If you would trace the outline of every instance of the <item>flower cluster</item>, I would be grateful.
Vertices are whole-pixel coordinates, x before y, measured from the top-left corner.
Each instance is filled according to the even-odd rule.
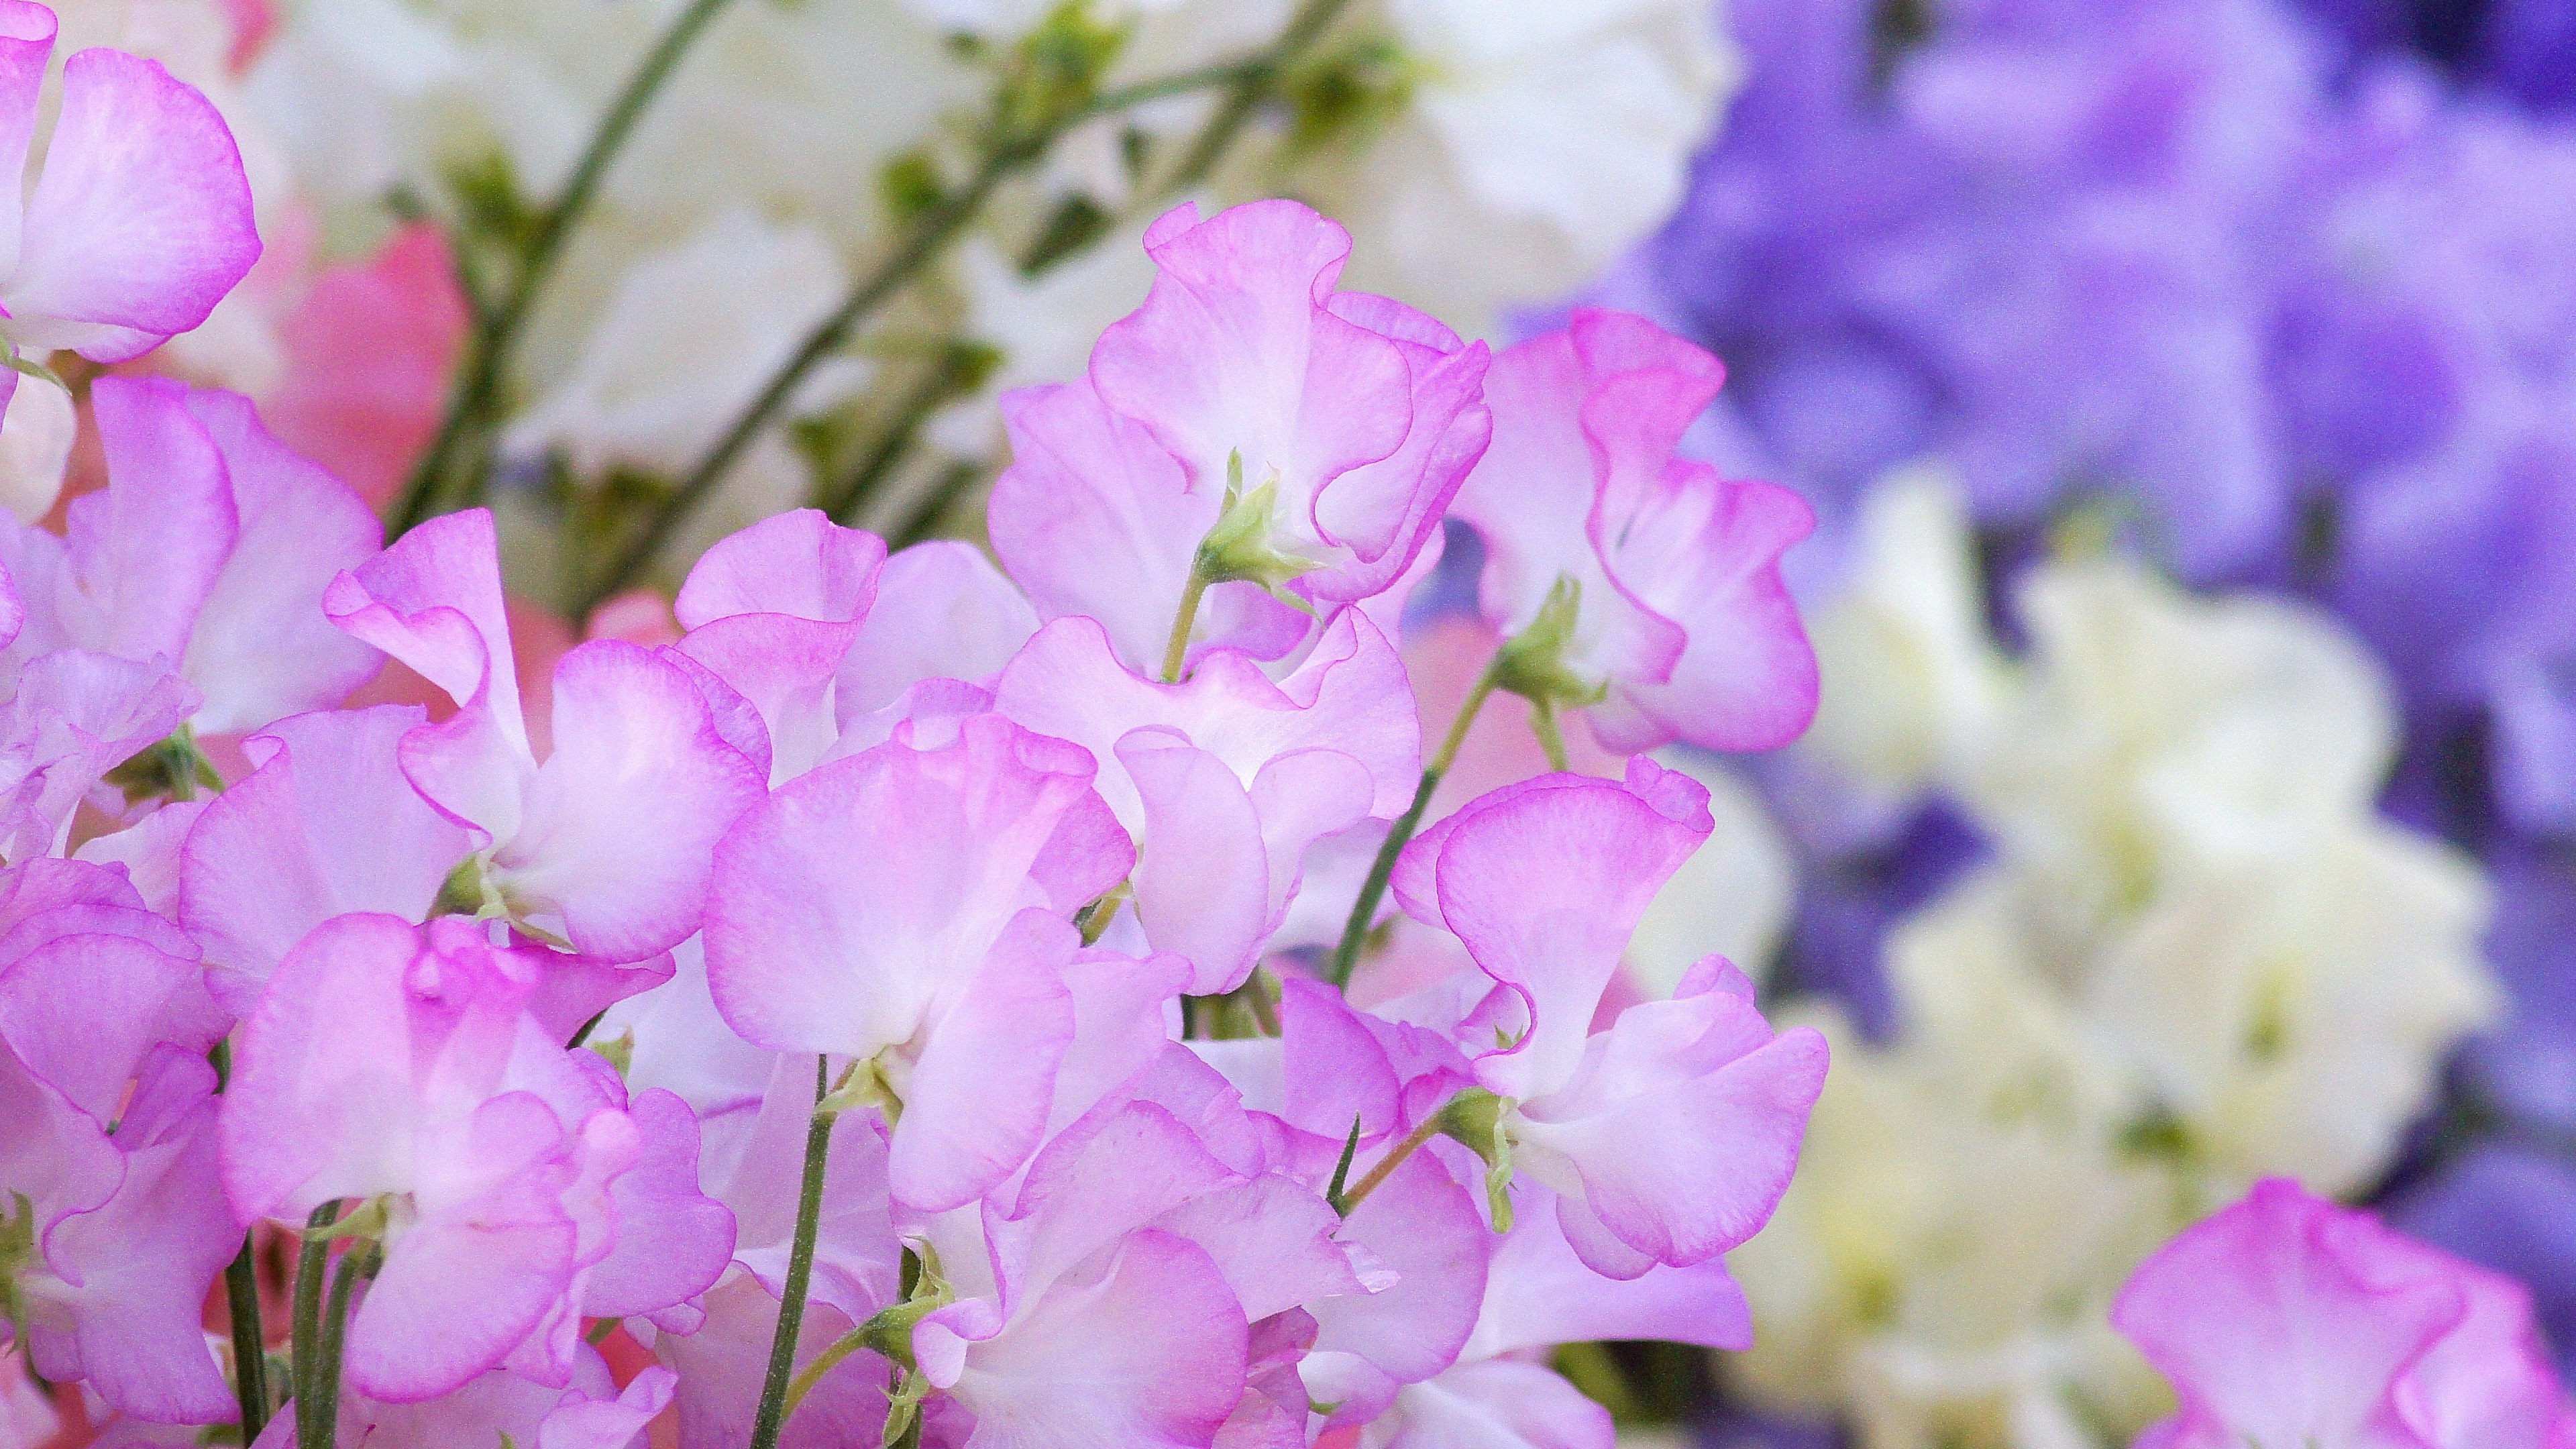
[[[1748,1312],[1721,1259],[1762,1227],[1787,1187],[1827,1063],[1819,1033],[1769,1027],[1742,972],[1711,954],[1650,1000],[1619,980],[1631,931],[1714,828],[1707,787],[1645,755],[1515,780],[1433,817],[1427,806],[1489,696],[1520,696],[1544,749],[1775,748],[1806,727],[1817,677],[1778,563],[1811,522],[1792,495],[1672,455],[1718,382],[1714,359],[1637,319],[1602,313],[1495,357],[1410,307],[1337,286],[1350,238],[1302,204],[1266,201],[1151,227],[1152,292],[1094,348],[1086,378],[1008,399],[1015,460],[990,509],[999,570],[963,543],[900,550],[810,510],[772,516],[708,549],[659,621],[549,652],[520,636],[487,510],[438,515],[385,544],[359,495],[274,439],[245,398],[151,376],[88,379],[106,486],[72,500],[62,535],[7,521],[6,835],[0,835],[1,1287],[13,1350],[139,1443],[213,1424],[245,1442],[626,1445],[668,1408],[684,1445],[1305,1444],[1321,1433],[1420,1445],[1498,1431],[1529,1445],[1606,1445],[1608,1414],[1545,1367],[1550,1346],[1609,1337],[1744,1347]],[[1504,640],[1428,761],[1408,670],[1391,636],[1455,505],[1492,537],[1485,603]],[[170,222],[252,245],[236,195],[179,195]],[[156,157],[195,93],[169,81],[170,106],[116,112]],[[1394,916],[1409,943],[1446,942],[1442,966],[1388,990]],[[276,1249],[296,1258],[285,1323],[261,1297]],[[160,278],[133,317],[185,321]],[[221,1276],[229,1337],[200,1325]],[[62,123],[45,176],[79,160]]]

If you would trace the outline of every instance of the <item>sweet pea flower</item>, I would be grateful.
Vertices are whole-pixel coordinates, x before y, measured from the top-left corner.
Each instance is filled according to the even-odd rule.
[[[653,651],[618,641],[592,641],[567,653],[554,669],[553,751],[539,763],[521,709],[490,512],[478,509],[432,519],[365,564],[332,580],[323,603],[334,624],[402,660],[457,702],[454,717],[412,729],[399,746],[404,773],[425,798],[481,842],[461,873],[465,902],[558,937],[581,953],[609,960],[638,960],[665,951],[697,930],[705,899],[709,846],[763,792],[765,771],[731,742],[690,670]]]
[[[1396,651],[1364,616],[1354,609],[1336,616],[1304,662],[1274,683],[1247,654],[1225,649],[1206,654],[1186,682],[1152,683],[1120,662],[1107,631],[1089,618],[1060,619],[1038,632],[995,683],[994,708],[1033,730],[1082,745],[1101,768],[1098,787],[1139,851],[1134,904],[1148,942],[1193,962],[1192,995],[1227,992],[1244,982],[1296,896],[1304,856],[1314,841],[1369,819],[1392,820],[1410,805],[1420,770],[1419,725]]]
[[[26,622],[3,657],[13,674],[44,654],[74,647],[177,670],[203,698],[193,722],[200,733],[225,734],[256,728],[289,713],[334,705],[376,668],[377,651],[331,628],[318,605],[331,576],[377,553],[381,529],[372,514],[347,487],[289,451],[262,427],[247,398],[161,379],[108,376],[94,382],[92,396],[109,486],[69,504],[67,538],[0,518],[0,553],[26,606]]]
[[[772,784],[784,783],[820,760],[839,734],[835,687],[842,664],[856,644],[875,597],[887,551],[876,535],[835,525],[817,509],[783,513],[735,533],[709,549],[692,569],[673,603],[677,620],[688,632],[675,649],[718,676],[757,710],[766,729]]]
[[[1485,616],[1508,636],[1540,628],[1563,631],[1552,656],[1562,703],[1585,703],[1592,731],[1606,749],[1635,752],[1677,739],[1718,750],[1766,750],[1794,740],[1814,714],[1818,693],[1816,663],[1779,570],[1782,552],[1812,532],[1815,515],[1796,494],[1770,484],[1724,480],[1710,466],[1675,456],[1676,444],[1717,393],[1724,372],[1714,356],[1634,315],[1582,308],[1566,329],[1520,343],[1496,358],[1487,383],[1495,440],[1457,495],[1454,512],[1482,534],[1489,552],[1481,595]]]
[[[199,324],[249,270],[261,251],[240,154],[221,116],[201,92],[174,79],[160,64],[115,50],[87,49],[72,55],[63,66],[60,104],[35,184],[0,201],[0,331],[15,350],[70,348],[102,364],[126,361]],[[10,0],[0,7],[0,170],[13,177],[25,173],[39,126],[39,102],[58,29],[54,11],[26,0]],[[0,381],[0,403],[17,383],[14,371]]]
[[[743,1038],[774,1051],[826,1053],[869,1065],[904,1107],[892,1133],[890,1176],[897,1200],[931,1212],[970,1203],[1029,1158],[1047,1121],[1053,1081],[1074,1026],[1065,972],[1083,948],[1069,915],[1127,876],[1135,855],[1093,786],[1094,763],[1079,747],[1033,734],[994,714],[959,720],[946,743],[917,745],[910,724],[884,744],[807,773],[747,812],[716,846],[706,941],[710,984],[717,1009]]]
[[[1709,957],[1687,972],[1672,999],[1631,1005],[1603,1032],[1590,1029],[1637,918],[1711,829],[1705,786],[1638,756],[1623,783],[1571,775],[1546,776],[1481,797],[1413,842],[1399,861],[1394,886],[1411,915],[1454,932],[1495,986],[1456,1028],[1478,1084],[1500,1101],[1498,1126],[1516,1165],[1558,1194],[1557,1215],[1573,1247],[1596,1272],[1632,1279],[1657,1263],[1687,1267],[1738,1246],[1763,1225],[1785,1189],[1827,1064],[1824,1038],[1804,1027],[1775,1035],[1754,1005],[1751,983],[1723,958]]]
[[[2534,1327],[2531,1293],[2518,1283],[2387,1228],[2375,1216],[2315,1198],[2287,1179],[2267,1179],[2242,1200],[2184,1232],[2138,1268],[2112,1310],[2112,1321],[2175,1384],[2181,1412],[2146,1431],[2138,1444],[2163,1449],[2248,1443],[2316,1445],[2320,1449],[2389,1444],[2448,1449],[2493,1445],[2562,1445],[2576,1435],[2576,1407],[2561,1389]]]
[[[1160,217],[1143,241],[1159,272],[1144,306],[1106,331],[1094,349],[1087,383],[1031,390],[1005,401],[1016,461],[997,485],[991,520],[996,549],[1048,618],[1081,613],[1101,619],[1126,662],[1144,668],[1161,659],[1195,577],[1241,597],[1210,612],[1211,638],[1275,656],[1302,635],[1292,608],[1324,611],[1381,593],[1405,573],[1484,445],[1490,425],[1478,396],[1489,354],[1424,315],[1380,297],[1334,290],[1351,242],[1345,230],[1296,202],[1264,200],[1202,220],[1191,203]],[[1281,596],[1265,606],[1250,598],[1255,583]]]
[[[224,1191],[239,1217],[301,1223],[322,1204],[360,1198],[384,1244],[382,1267],[347,1329],[347,1379],[363,1394],[393,1404],[434,1399],[501,1365],[547,1386],[567,1386],[578,1358],[580,1318],[668,1311],[713,1285],[732,1252],[732,1217],[698,1191],[696,1121],[676,1097],[649,1091],[630,1097],[599,1056],[560,1048],[561,1033],[530,1010],[542,967],[532,953],[491,947],[479,924],[447,919],[422,929],[393,916],[358,914],[327,921],[283,960],[245,1029],[222,1117]]]

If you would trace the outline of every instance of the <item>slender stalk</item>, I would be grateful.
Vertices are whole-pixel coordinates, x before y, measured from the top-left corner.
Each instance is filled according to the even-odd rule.
[[[1497,686],[1500,655],[1477,678],[1452,721],[1438,753],[1423,774],[1412,804],[1391,828],[1374,859],[1330,962],[1328,977],[1337,989],[1347,989],[1378,906],[1389,884],[1397,859],[1418,830],[1439,782],[1451,768],[1476,717]]]
[[[322,1326],[321,1353],[315,1376],[315,1420],[321,1427],[324,1447],[335,1442],[337,1413],[350,1304],[357,1282],[373,1277],[381,1261],[381,1248],[369,1241],[346,1253],[333,1277]]]
[[[1333,1204],[1339,1213],[1346,1217],[1391,1176],[1400,1165],[1441,1131],[1440,1113],[1435,1112],[1404,1138],[1374,1167]]]
[[[809,1124],[798,1210],[787,1273],[782,1284],[781,1306],[750,1441],[751,1449],[775,1449],[784,1422],[795,1353],[810,1283],[830,1139],[837,1113],[824,1110],[821,1105],[828,1093],[827,1061],[817,1056],[816,1107]]]
[[[1184,669],[1196,615],[1209,581],[1203,568],[1195,562],[1188,576],[1167,645],[1162,665],[1161,678],[1166,683],[1179,683]]]
[[[240,1410],[244,1444],[255,1442],[268,1421],[269,1401],[266,1377],[265,1338],[259,1292],[254,1229],[246,1233],[241,1248],[225,1272],[231,1336],[235,1362],[235,1389]]]
[[[633,582],[699,507],[816,366],[840,348],[853,330],[898,294],[973,221],[1002,182],[1042,160],[1057,139],[1084,122],[1158,100],[1219,85],[1230,88],[1218,115],[1196,137],[1182,166],[1157,190],[1164,195],[1200,181],[1250,120],[1279,73],[1331,23],[1348,0],[1308,0],[1272,45],[1251,56],[1103,92],[1087,103],[1025,134],[991,142],[970,180],[919,216],[893,251],[854,287],[837,310],[818,323],[631,541],[571,603],[576,618]]]
[[[848,1333],[836,1340],[803,1369],[797,1372],[787,1389],[782,1414],[782,1422],[793,1414],[798,1405],[826,1373],[853,1353],[866,1346],[864,1326]]]
[[[1564,772],[1570,769],[1569,756],[1552,699],[1543,696],[1530,700],[1530,720],[1532,729],[1554,771]]]
[[[818,501],[823,511],[836,523],[853,527],[859,506],[869,499],[907,454],[929,414],[960,392],[961,371],[954,358],[944,358],[919,379],[896,407],[894,421],[836,489]]]
[[[455,451],[487,417],[497,396],[506,359],[578,220],[588,210],[608,172],[650,104],[701,33],[732,0],[692,0],[653,44],[606,112],[558,196],[531,239],[511,290],[481,318],[469,370],[431,445],[415,469],[388,533],[397,536],[427,518]],[[478,477],[487,467],[478,462]]]
[[[329,1267],[330,1244],[325,1238],[307,1237],[300,1250],[292,1303],[291,1381],[296,1410],[296,1443],[299,1449],[330,1449],[335,1427],[318,1416],[318,1368],[322,1344],[321,1318],[325,1276]],[[338,1218],[339,1204],[333,1200],[314,1210],[307,1226],[316,1232],[331,1226]]]

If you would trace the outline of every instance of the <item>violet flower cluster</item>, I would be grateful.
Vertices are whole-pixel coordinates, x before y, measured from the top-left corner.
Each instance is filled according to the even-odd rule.
[[[1830,589],[1861,493],[1888,468],[1928,456],[1956,466],[2001,585],[2051,528],[2106,526],[2188,581],[2285,587],[2340,614],[2391,669],[2404,715],[2404,755],[2386,804],[2394,815],[2476,851],[2499,887],[2490,954],[2514,1001],[2508,1019],[2473,1047],[2428,1151],[2392,1182],[2391,1212],[2450,1246],[2535,1284],[2558,1343],[2576,1339],[2576,1178],[2563,1149],[2576,1135],[2576,933],[2576,674],[2576,111],[2576,25],[2554,0],[2433,5],[2396,0],[2127,0],[2102,6],[1974,0],[1923,7],[1755,2],[1729,8],[1752,75],[1672,226],[1603,291],[1719,351],[1736,376],[1687,451],[1798,486],[1825,518],[1803,582]],[[1848,998],[1881,1030],[1891,1026],[1876,958],[1886,926],[1984,848],[1943,808],[1854,842],[1783,793],[1783,811],[1814,852],[1795,950],[1801,980]]]

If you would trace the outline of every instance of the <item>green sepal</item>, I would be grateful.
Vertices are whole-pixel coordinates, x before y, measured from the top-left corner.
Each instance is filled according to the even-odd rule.
[[[1575,672],[1564,657],[1580,618],[1582,583],[1568,575],[1559,575],[1532,621],[1501,646],[1492,667],[1497,688],[1530,700],[1566,708],[1587,708],[1606,699],[1606,681],[1589,679]]]
[[[875,1057],[851,1063],[834,1087],[815,1107],[816,1114],[838,1114],[867,1107],[877,1107],[889,1129],[898,1124],[903,1102]]]
[[[193,801],[200,791],[220,792],[224,786],[220,775],[195,740],[192,727],[184,722],[168,736],[118,764],[103,777],[104,782],[119,789],[130,806],[148,799]]]
[[[467,857],[449,872],[429,908],[429,918],[433,920],[445,916],[466,916],[480,919],[499,914],[502,904],[488,881],[486,861],[479,853]]]
[[[1513,1215],[1508,1190],[1514,1174],[1512,1147],[1504,1124],[1513,1102],[1481,1088],[1468,1088],[1451,1099],[1438,1113],[1438,1131],[1474,1151],[1486,1165],[1485,1183],[1494,1232],[1507,1233],[1512,1229]]]
[[[11,370],[24,376],[48,382],[68,393],[70,386],[46,364],[34,361],[21,354],[12,344],[8,349],[7,364]]]
[[[362,1238],[372,1242],[380,1239],[390,1224],[390,1197],[380,1195],[369,1199],[357,1212],[341,1216],[326,1227],[298,1229],[301,1238],[307,1242],[327,1242],[347,1238]]]
[[[1277,549],[1272,543],[1279,488],[1275,477],[1248,491],[1244,490],[1242,457],[1238,450],[1229,457],[1227,490],[1219,518],[1199,544],[1195,558],[1195,570],[1204,583],[1252,582],[1280,601],[1311,615],[1312,606],[1285,586],[1320,566],[1316,561]]]

